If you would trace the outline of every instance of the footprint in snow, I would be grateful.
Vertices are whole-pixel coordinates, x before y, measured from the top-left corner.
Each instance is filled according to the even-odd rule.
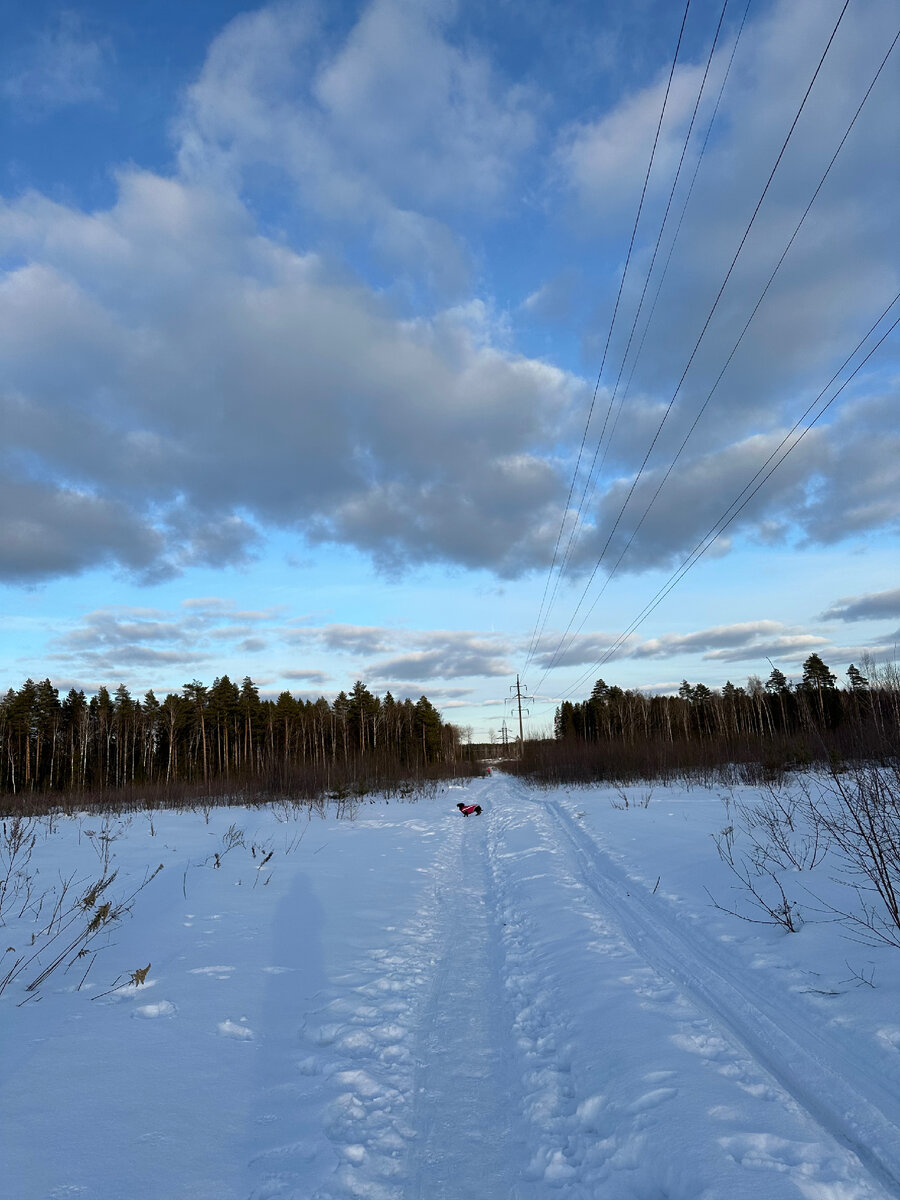
[[[143,984],[139,985],[130,982],[115,989],[109,996],[104,998],[104,1002],[114,1004],[129,1000],[139,995],[143,995],[148,990],[156,986],[158,981],[152,978],[145,980]]]
[[[876,1030],[876,1036],[879,1042],[886,1048],[893,1050],[900,1050],[900,1030],[889,1027],[884,1027]]]
[[[148,1019],[173,1016],[176,1012],[176,1007],[173,1003],[166,1000],[163,1000],[156,1003],[144,1005],[137,1007],[132,1014],[133,1017]]]
[[[214,965],[205,967],[190,969],[189,973],[196,975],[204,975],[213,977],[219,980],[228,980],[235,969],[233,966],[223,965]]]
[[[229,1018],[218,1024],[217,1028],[219,1035],[238,1040],[248,1041],[254,1039],[254,1032],[244,1024],[232,1022]]]
[[[828,1163],[829,1154],[821,1144],[792,1141],[768,1133],[760,1133],[720,1138],[719,1143],[734,1161],[743,1168],[772,1170],[793,1173],[794,1168],[806,1180],[815,1179],[816,1168],[832,1165]]]
[[[678,1093],[678,1089],[670,1087],[664,1087],[652,1090],[630,1104],[625,1111],[631,1114],[635,1114],[643,1112],[658,1106],[674,1098]]]

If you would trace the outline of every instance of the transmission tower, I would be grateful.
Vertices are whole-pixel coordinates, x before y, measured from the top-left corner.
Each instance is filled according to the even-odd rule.
[[[523,715],[529,715],[529,709],[526,707],[523,711],[523,701],[529,701],[534,698],[527,694],[527,685],[523,687],[517,674],[515,685],[510,685],[510,690],[512,694],[508,700],[516,702],[518,714],[519,736],[518,740],[519,754],[521,755],[524,744],[523,721]]]

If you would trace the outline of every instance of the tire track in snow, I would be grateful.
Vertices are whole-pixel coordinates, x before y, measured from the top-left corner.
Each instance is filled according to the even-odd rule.
[[[772,1000],[743,978],[738,987],[715,960],[715,948],[677,922],[668,919],[664,901],[657,902],[640,885],[633,882],[555,800],[541,805],[552,817],[561,841],[573,856],[584,880],[604,910],[615,919],[630,944],[652,969],[670,980],[737,1041],[821,1128],[853,1154],[889,1194],[900,1198],[900,1138],[895,1124],[884,1114],[896,1106],[896,1099],[846,1057],[842,1050],[809,1026],[809,1018],[793,1011],[789,999],[781,995]]]
[[[513,1056],[497,926],[497,908],[486,848],[493,818],[490,808],[480,817],[464,821],[451,895],[447,897],[444,912],[443,952],[436,970],[429,1000],[422,1014],[416,1046],[417,1066],[413,1122],[418,1132],[413,1147],[409,1200],[457,1200],[461,1197],[489,1197],[493,1200],[516,1200],[517,1168],[525,1153],[515,1095],[517,1082],[511,1069]]]
[[[512,1032],[520,1102],[527,1128],[527,1150],[517,1165],[519,1196],[546,1199],[550,1194],[564,1200],[708,1200],[726,1193],[707,1190],[708,1175],[689,1156],[673,1157],[652,1146],[652,1139],[665,1126],[667,1109],[680,1093],[672,1083],[675,1071],[660,1070],[653,1029],[623,972],[636,966],[633,952],[587,901],[586,890],[566,866],[550,820],[534,804],[524,788],[508,778],[498,785],[497,814],[490,851],[504,945],[503,979],[514,1014]],[[614,1029],[623,1016],[628,1023],[635,1017],[649,1028],[647,1042],[626,1069],[614,1037],[605,1035],[604,1025]],[[664,1023],[671,1019],[672,1002],[668,996]]]
[[[411,910],[402,926],[384,926],[383,940],[367,947],[356,961],[347,962],[344,972],[329,982],[326,1002],[304,1010],[300,1035],[300,1052],[294,1064],[299,1083],[281,1085],[298,1096],[297,1125],[305,1127],[305,1135],[257,1154],[249,1166],[258,1179],[249,1200],[399,1200],[407,1194],[411,1148],[419,1137],[414,1111],[416,1064],[414,1047],[443,937],[443,912],[452,890],[461,831],[453,814],[427,831],[440,837],[441,849],[429,865],[419,868],[428,885],[407,897]]]

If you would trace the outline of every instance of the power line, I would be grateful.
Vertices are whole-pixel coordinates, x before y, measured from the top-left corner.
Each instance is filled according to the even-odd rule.
[[[570,532],[568,541],[550,598],[545,611],[544,606],[547,590],[546,584],[541,604],[543,622],[539,612],[538,623],[541,627],[533,635],[525,665],[529,663],[547,623],[561,582],[570,561],[577,538],[581,520],[593,479],[598,457],[608,423],[618,392],[625,366],[635,333],[669,216],[673,199],[681,173],[699,107],[705,88],[712,61],[722,27],[729,0],[724,0],[689,123],[684,140],[678,165],[673,179],[664,213],[657,237],[650,264],[647,271],[638,305],[633,320],[604,422]],[[613,438],[622,406],[620,402],[599,467],[601,471]],[[669,252],[670,259],[677,236],[677,232]],[[750,0],[748,0],[744,15],[745,20],[749,8]],[[570,490],[566,511],[571,500],[572,489]],[[703,145],[704,151],[709,135],[709,131]],[[554,563],[559,544],[559,539],[554,555]],[[728,73],[727,71],[722,83],[723,88]],[[734,54],[733,49],[729,69]],[[553,566],[548,577],[548,585]],[[717,99],[716,112],[719,105]],[[681,221],[678,228],[680,232]]]
[[[802,99],[734,255],[709,311],[676,387],[660,421],[624,501],[621,506],[603,548],[579,600],[553,655],[538,685],[539,689],[556,660],[581,608],[618,526],[635,490],[690,369],[753,226],[791,139],[851,0],[845,0],[842,8]]]
[[[597,668],[605,664],[672,590],[732,523],[806,435],[818,422],[853,379],[900,324],[900,316],[896,317],[886,330],[830,398],[790,445],[789,440],[893,308],[900,302],[899,291],[878,317],[828,382],[741,491],[654,596],[604,654],[590,666],[564,694],[563,699],[574,693]]]
[[[626,398],[630,392],[630,388],[657,306],[662,289],[681,230],[698,175],[711,134],[741,38],[752,0],[747,0],[739,29],[732,47],[728,63],[719,90],[714,108],[682,207],[676,232],[668,251],[667,257],[657,285],[656,291],[632,365],[617,415],[616,421]]]
[[[537,620],[529,649],[529,656],[538,636],[537,631],[550,581],[557,558],[560,543],[592,417],[621,298],[631,258],[661,129],[683,36],[691,0],[686,0],[684,12],[670,70],[663,102],[645,175],[625,263],[620,281],[613,312],[584,430],[578,455],[560,525]]]
[[[673,471],[693,432],[711,400],[774,280],[835,163],[900,37],[899,29],[877,69],[863,97],[830,160],[812,196],[802,214],[715,381],[695,417],[682,442],[617,560],[580,624],[572,635],[572,641],[581,630],[599,601],[638,534],[645,520]]]

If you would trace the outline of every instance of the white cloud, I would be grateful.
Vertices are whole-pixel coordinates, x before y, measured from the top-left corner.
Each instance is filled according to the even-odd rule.
[[[900,284],[898,208],[886,200],[900,185],[900,160],[882,151],[900,137],[900,110],[885,102],[897,82],[900,61],[891,60],[855,126],[774,283],[691,438],[679,476],[695,473],[706,456],[736,458],[749,437],[769,438],[776,428],[790,427]],[[747,25],[649,333],[608,461],[627,487],[685,367],[839,11],[810,0],[777,3]],[[872,3],[864,20],[844,22],[665,427],[652,461],[665,461],[688,432],[843,134],[895,31],[896,10],[890,3]],[[565,186],[581,207],[581,233],[592,240],[618,235],[623,180],[631,197],[624,209],[634,213],[664,86],[659,78],[616,103],[597,119],[560,133],[556,161],[563,164]],[[822,503],[791,504],[791,513],[813,541],[825,542],[897,523],[896,490],[888,482],[893,443],[876,452],[875,471],[862,470],[862,439],[854,439],[861,460],[850,470],[844,452],[850,422],[845,429],[808,440],[764,491],[785,497],[785,474],[810,479],[816,466],[826,479]],[[617,346],[623,344],[639,298],[682,130],[687,98],[700,80],[695,64],[685,63],[675,73],[673,121],[667,121],[612,345],[610,374],[618,369]],[[633,563],[659,560],[662,545],[645,525]],[[597,306],[602,317],[587,338],[592,346],[605,344],[609,307]],[[606,480],[603,515],[621,498],[622,483]],[[700,143],[688,152],[688,165],[674,209],[676,216]],[[728,492],[712,488],[709,496],[721,512]],[[893,431],[886,412],[868,427]],[[667,505],[682,512],[677,493],[668,492]],[[730,46],[717,51],[719,77]],[[667,252],[666,240],[655,270],[657,279]],[[697,136],[706,130],[702,109]],[[644,336],[640,324],[633,352]]]
[[[571,667],[594,663],[609,655],[609,661],[628,656],[635,643],[634,637],[626,637],[613,653],[609,653],[620,638],[616,633],[599,632],[586,634],[578,633],[568,635],[563,639],[556,633],[543,635],[538,641],[533,658],[537,667],[543,669]]]
[[[767,658],[798,662],[809,653],[831,644],[827,637],[791,628],[778,621],[762,619],[754,621],[711,627],[686,634],[668,633],[641,641],[634,633],[623,640],[613,653],[609,653],[618,640],[618,635],[609,633],[579,634],[566,639],[561,655],[553,660],[560,638],[556,635],[547,635],[540,640],[534,660],[538,667],[549,668],[552,660],[554,668],[581,666],[620,659],[647,660],[668,659],[699,654],[705,662],[764,662]]]
[[[560,475],[540,454],[584,386],[561,370],[497,349],[484,307],[467,307],[411,322],[398,318],[378,296],[357,282],[332,276],[315,256],[296,254],[255,233],[245,211],[226,195],[220,200],[206,189],[136,172],[122,174],[119,203],[108,212],[87,216],[32,195],[0,208],[0,247],[36,260],[0,281],[0,360],[9,470],[52,511],[62,479],[72,481],[142,533],[123,544],[122,562],[133,570],[175,571],[192,562],[238,562],[252,552],[264,524],[292,526],[313,539],[347,541],[395,566],[411,557],[479,565],[497,562],[511,574],[546,555],[544,525],[562,486]],[[73,522],[37,562],[8,561],[4,572],[38,578],[100,560],[109,553],[90,533],[90,524]]]
[[[41,31],[29,46],[14,57],[8,55],[2,93],[26,115],[36,118],[61,108],[100,100],[103,96],[103,76],[106,65],[113,53],[109,39],[89,37],[80,16],[72,12],[66,11],[59,14],[54,25]]]
[[[659,78],[621,100],[615,107],[593,120],[577,122],[560,132],[556,155],[556,165],[566,186],[573,194],[584,219],[594,225],[633,216],[643,183],[666,89],[669,68]],[[671,179],[677,166],[685,133],[702,75],[702,67],[680,66],[674,76],[654,161],[652,180],[657,192]]]
[[[479,634],[468,631],[439,630],[425,631],[372,626],[355,626],[338,624],[287,630],[283,635],[290,643],[312,647],[318,645],[331,651],[371,660],[358,666],[366,678],[382,686],[398,679],[414,681],[509,675],[511,668],[507,659],[514,648],[505,636]],[[373,659],[373,655],[390,656]]]
[[[874,619],[890,619],[900,617],[900,587],[877,592],[844,597],[834,602],[822,615],[822,620],[835,619],[851,622]]]
[[[310,5],[281,3],[235,18],[214,41],[200,77],[190,89],[179,129],[181,167],[187,179],[228,179],[233,186],[250,185],[260,167],[281,172],[294,185],[296,202],[322,217],[368,229],[374,246],[393,265],[448,292],[458,290],[468,280],[468,255],[445,221],[459,210],[492,212],[508,198],[518,161],[534,140],[534,120],[526,91],[499,78],[485,54],[452,41],[453,6],[407,0],[373,0],[344,38],[338,42],[319,24]]]
[[[0,578],[31,581],[112,563],[148,580],[204,564],[247,562],[260,552],[269,527],[289,528],[310,542],[350,544],[393,572],[412,562],[446,562],[512,577],[549,562],[589,388],[577,375],[516,351],[514,322],[482,295],[400,308],[396,292],[370,285],[303,239],[264,233],[246,194],[261,170],[272,195],[327,226],[405,262],[415,279],[460,289],[467,276],[455,220],[462,212],[473,230],[515,204],[518,173],[535,143],[537,98],[509,82],[445,4],[376,0],[345,30],[304,4],[276,4],[234,19],[214,42],[179,123],[180,174],[172,179],[134,169],[120,171],[116,204],[90,215],[32,193],[0,205],[0,253],[16,265],[0,276],[0,451],[12,531],[0,545]],[[899,116],[875,105],[867,109],[783,286],[776,289],[622,565],[626,571],[676,563],[716,520],[807,402],[810,385],[900,273],[892,252],[898,207],[885,201],[899,169],[882,154]],[[775,36],[789,27],[812,46],[825,20],[816,4],[775,5],[750,28],[679,259],[673,260],[672,291],[627,404],[572,569],[593,565],[614,523],[741,223],[753,181],[774,145],[808,49]],[[800,535],[821,544],[897,527],[895,385],[871,378],[831,421],[811,434],[733,526],[771,544]],[[774,253],[765,238],[789,228],[874,61],[866,39],[851,28],[835,46],[836,66],[741,276],[689,378],[609,550],[614,563],[696,412],[745,311],[737,300],[764,279]],[[627,174],[625,161],[659,101],[659,78],[600,117],[559,135],[577,186],[576,150],[591,169]],[[524,303],[529,319],[556,319],[566,308],[570,278],[563,271]],[[698,76],[695,63],[679,71],[661,165],[671,153]],[[869,21],[880,30],[889,6],[876,2]],[[865,191],[858,187],[860,162],[870,163]]]
[[[769,619],[724,626],[717,626],[685,635],[667,634],[643,642],[632,651],[633,657],[642,658],[670,657],[687,652],[705,651],[707,657],[738,648],[742,649],[784,629],[781,623]]]
[[[170,680],[173,674],[202,674],[208,663],[219,661],[224,653],[255,654],[269,648],[269,629],[280,615],[277,610],[248,611],[239,609],[226,598],[202,598],[183,601],[180,612],[120,605],[109,606],[85,613],[73,627],[55,636],[49,644],[51,661],[64,665],[75,679],[148,678],[151,671],[157,676],[154,686],[159,686],[159,672]]]

